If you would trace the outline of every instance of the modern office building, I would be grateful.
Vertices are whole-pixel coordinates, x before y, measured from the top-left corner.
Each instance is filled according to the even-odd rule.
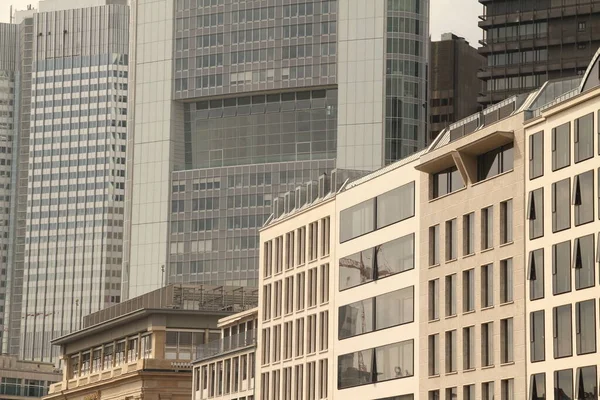
[[[559,0],[521,1],[503,0],[488,1],[480,0],[483,10],[479,24],[483,31],[483,38],[478,52],[487,58],[486,65],[478,75],[485,83],[484,90],[477,100],[484,106],[496,103],[516,94],[529,92],[539,87],[547,80],[576,76],[583,73],[600,44],[600,3],[592,0],[575,2]]]
[[[256,335],[258,324],[258,309],[255,308],[222,318],[218,322],[218,326],[221,330],[221,337],[198,347],[195,360],[193,364],[193,379],[192,400],[210,399],[235,400],[254,400],[255,388],[254,384],[256,365]]]
[[[484,66],[485,58],[463,38],[450,33],[443,33],[440,41],[431,42],[429,65],[429,93],[428,100],[430,109],[429,122],[429,132],[428,143],[432,142],[442,130],[446,128],[452,123],[462,119],[479,111],[480,106],[477,100],[482,88],[482,82],[477,76],[480,69]]]
[[[16,357],[5,355],[0,356],[0,395],[4,398],[15,400],[29,400],[38,399],[48,394],[49,385],[61,380],[61,375],[60,370],[55,368],[53,364],[46,363],[19,361]]]
[[[124,297],[131,297],[159,287],[164,282],[202,282],[256,286],[258,282],[258,229],[271,213],[272,201],[280,195],[339,166],[352,170],[374,170],[425,145],[427,70],[428,0],[407,3],[400,1],[358,2],[354,3],[320,0],[281,2],[237,1],[137,0],[132,6],[133,61],[128,164],[126,219]]]
[[[52,351],[49,340],[81,328],[82,316],[120,302],[124,201],[129,36],[129,9],[125,0],[106,0],[74,3],[66,0],[48,0],[40,3],[40,9],[20,24],[23,51],[20,98],[21,104],[17,218],[14,253],[11,307],[10,352],[26,360],[55,361],[58,349]]]

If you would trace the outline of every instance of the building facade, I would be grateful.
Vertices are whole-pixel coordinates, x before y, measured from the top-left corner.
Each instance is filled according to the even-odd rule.
[[[5,355],[0,357],[0,393],[4,398],[8,398],[16,400],[22,400],[40,398],[48,394],[49,385],[61,380],[60,370],[56,369],[52,364],[32,362],[20,361],[15,357]]]
[[[482,88],[482,81],[476,76],[485,63],[485,58],[463,38],[457,36],[451,33],[446,33],[441,35],[441,41],[431,42],[429,70],[430,76],[429,82],[430,94],[428,100],[430,109],[429,122],[429,132],[428,143],[432,142],[442,130],[446,128],[452,123],[462,119],[477,112],[480,108],[477,99]]]
[[[196,359],[193,364],[193,389],[192,400],[198,400],[210,398],[228,400],[254,400],[255,388],[254,384],[256,363],[256,335],[258,323],[258,310],[256,308],[220,319],[217,324],[221,330],[221,337],[198,348]]]
[[[574,2],[563,0],[532,0],[516,2],[508,0],[492,1],[480,0],[483,10],[479,23],[484,33],[479,52],[488,59],[486,65],[478,75],[485,83],[484,90],[477,100],[484,106],[496,103],[518,93],[527,93],[540,86],[547,80],[576,76],[584,72],[600,44],[600,4],[595,1]]]

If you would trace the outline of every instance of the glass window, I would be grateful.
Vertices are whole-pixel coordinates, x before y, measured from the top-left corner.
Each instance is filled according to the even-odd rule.
[[[457,387],[454,387],[450,388],[446,388],[445,392],[446,392],[445,398],[448,399],[457,399],[458,397],[458,391]]]
[[[343,355],[338,357],[338,389],[342,389],[361,385],[371,383],[373,382],[374,375],[373,366],[373,353],[371,349]]]
[[[577,226],[594,221],[594,171],[591,170],[576,176],[574,179],[572,202],[574,207],[575,226]]]
[[[513,200],[508,200],[500,203],[500,232],[501,244],[509,243],[513,241]]]
[[[339,284],[341,290],[353,287],[373,280],[374,260],[374,249],[372,248],[341,258],[339,263],[340,269],[340,280]]]
[[[475,240],[474,236],[475,232],[475,213],[470,213],[463,216],[463,255],[473,254],[475,250]]]
[[[467,385],[463,386],[463,400],[476,400],[475,393],[475,385],[473,384],[469,384],[471,385]]]
[[[510,144],[499,147],[481,155],[477,156],[477,182],[481,181],[511,170],[513,169],[514,159],[514,146],[512,142]]]
[[[588,159],[593,157],[594,129],[594,114],[591,113],[574,120],[574,151],[575,163]]]
[[[439,350],[439,334],[435,334],[433,335],[429,335],[428,340],[428,370],[429,376],[439,375],[439,361],[440,357]]]
[[[545,314],[544,309],[530,313],[530,339],[531,343],[530,348],[530,356],[531,362],[539,362],[545,360]]]
[[[553,294],[556,295],[569,292],[571,291],[571,241],[566,241],[553,246],[553,265],[552,269],[553,277],[552,281],[553,283]]]
[[[461,175],[456,166],[450,168],[440,172],[433,175],[432,188],[432,198],[434,199],[465,187],[464,182]]]
[[[457,369],[457,335],[456,330],[452,330],[445,333],[445,342],[446,352],[445,356],[446,364],[446,373],[455,372]]]
[[[446,317],[456,315],[456,273],[445,277],[445,313]]]
[[[493,357],[494,353],[493,346],[493,322],[489,322],[481,325],[481,360],[482,366],[491,366],[494,362]]]
[[[462,337],[463,345],[463,370],[469,370],[475,368],[475,329],[474,325],[469,327],[463,328],[463,339]]]
[[[534,134],[529,137],[529,179],[534,179],[543,176],[544,172],[544,132],[542,131]]]
[[[553,325],[554,347],[554,358],[568,357],[572,356],[572,315],[571,304],[565,305],[553,308]]]
[[[439,250],[440,232],[439,225],[436,225],[429,228],[429,266],[438,265],[440,261],[439,258]]]
[[[463,312],[467,312],[474,311],[475,303],[475,269],[470,269],[463,272]]]
[[[370,199],[340,212],[340,242],[344,242],[372,231],[375,229],[375,199]]]
[[[490,206],[481,210],[481,249],[484,250],[493,247],[493,206]]]
[[[587,354],[596,352],[596,316],[595,309],[596,311],[595,299],[588,300],[576,303],[576,345],[577,355]]]
[[[573,267],[575,270],[575,279],[576,289],[582,289],[594,286],[595,284],[594,234],[575,239],[573,254]]]
[[[481,307],[483,308],[490,307],[494,305],[494,301],[493,294],[494,296],[493,279],[493,264],[489,264],[481,267]]]
[[[555,398],[562,399],[573,399],[573,369],[566,369],[564,370],[559,370],[554,372],[554,388]]]
[[[575,385],[577,393],[576,394],[576,399],[594,399],[598,398],[597,377],[597,367],[594,365],[590,366],[582,367],[577,368],[576,378]]]
[[[514,319],[510,318],[500,320],[500,353],[501,363],[508,363],[514,361],[513,350],[514,346],[513,335],[513,320]]]
[[[570,228],[571,224],[570,201],[569,197],[570,191],[570,178],[567,178],[552,184],[552,214],[553,232],[556,232]]]
[[[529,294],[530,300],[536,300],[544,297],[544,249],[537,249],[529,253],[528,280],[529,278]]]
[[[377,197],[377,229],[381,228],[408,218],[414,216],[415,198],[415,188],[414,181],[398,188],[383,194]]]
[[[552,170],[555,171],[570,165],[570,121],[564,124],[552,129]]]
[[[500,303],[505,303],[513,301],[513,289],[514,285],[513,276],[513,262],[512,258],[508,259],[500,261]]]
[[[458,242],[457,233],[457,219],[453,219],[449,221],[446,221],[445,226],[445,232],[446,240],[445,246],[446,252],[445,256],[447,261],[453,260],[457,258],[457,249],[458,245],[457,240]]]
[[[532,240],[543,236],[544,232],[544,220],[543,187],[538,189],[537,189],[530,192],[528,201],[527,218],[529,221],[529,239]]]
[[[504,379],[502,380],[501,381],[501,400],[514,400],[514,379]]]
[[[482,383],[482,400],[494,400],[494,382],[492,381],[490,382],[486,382]]]
[[[440,393],[440,391],[438,390],[432,390],[428,392],[428,400],[441,400]]]
[[[547,399],[546,395],[545,374],[543,373],[540,373],[531,375],[530,384],[529,400],[545,400]]]
[[[430,321],[439,319],[439,279],[435,279],[428,282],[428,313]]]

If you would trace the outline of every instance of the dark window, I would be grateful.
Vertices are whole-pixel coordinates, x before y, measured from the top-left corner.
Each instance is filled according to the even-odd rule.
[[[436,198],[463,188],[465,186],[461,175],[456,166],[450,168],[440,172],[433,175],[433,186],[432,190],[433,194],[432,198]]]
[[[576,347],[577,355],[587,354],[596,352],[596,312],[595,299],[588,300],[576,303]]]
[[[428,281],[428,315],[430,321],[439,319],[439,279],[438,279]]]
[[[339,307],[339,340],[373,331],[374,323],[374,303],[372,298]]]
[[[455,330],[445,332],[445,345],[446,349],[445,356],[446,363],[445,370],[446,373],[455,372],[457,369],[457,331]]]
[[[372,231],[375,229],[375,200],[374,198],[358,204],[340,212],[340,242],[344,242]]]
[[[429,228],[429,266],[438,265],[440,261],[440,257],[439,253],[440,251],[439,247],[440,243],[440,232],[439,225],[436,225]]]
[[[493,297],[494,293],[493,284],[493,264],[489,264],[481,267],[481,307],[484,308],[493,306]]]
[[[594,119],[594,113],[589,114],[575,120],[574,125],[574,153],[575,163],[588,159],[593,157],[593,151],[594,135],[593,131]]]
[[[597,378],[597,367],[594,365],[590,366],[577,368],[575,385],[577,393],[576,394],[576,399],[598,399]]]
[[[567,178],[552,184],[552,215],[553,233],[570,228],[571,217],[570,208],[570,178]]]
[[[338,389],[340,389],[372,383],[375,377],[373,354],[372,348],[371,349],[338,356]]]
[[[571,241],[566,241],[553,246],[552,262],[553,286],[553,294],[556,295],[569,292],[571,291]]]
[[[475,329],[474,325],[469,327],[463,328],[463,335],[462,339],[463,343],[463,369],[467,370],[475,368]]]
[[[470,269],[463,272],[463,312],[469,312],[474,310],[475,304],[475,269]]]
[[[575,270],[575,281],[576,289],[582,289],[594,286],[595,284],[595,275],[594,242],[594,234],[575,239],[573,251],[573,267]]]
[[[513,241],[513,203],[512,199],[500,203],[500,239],[501,244],[509,243]]]
[[[543,187],[538,189],[534,190],[529,193],[527,213],[527,218],[529,221],[529,239],[532,240],[543,236],[544,232],[544,220]]]
[[[544,158],[543,154],[544,146],[544,132],[542,131],[534,134],[529,137],[529,179],[532,179],[543,176],[544,172]]]
[[[481,210],[481,249],[484,250],[493,247],[493,206],[490,206]]]
[[[573,369],[565,369],[565,370],[554,371],[554,392],[555,394],[554,399],[573,399]]]
[[[513,274],[513,262],[512,258],[508,258],[510,259],[501,260],[500,265],[500,302],[505,303],[512,302],[513,300],[514,283]]]
[[[377,229],[381,228],[408,218],[414,216],[415,198],[415,186],[413,181],[412,183],[407,184],[376,197]]]
[[[544,297],[544,249],[537,249],[529,253],[528,279],[530,280],[529,288],[530,288],[529,292],[530,300],[535,300],[540,299]]]
[[[481,181],[511,170],[513,169],[514,159],[514,146],[512,142],[510,144],[499,147],[486,153],[482,154],[477,157],[477,172],[478,176],[476,180]]]
[[[514,361],[514,354],[513,350],[514,346],[513,333],[513,320],[514,319],[510,318],[500,320],[500,349],[501,363],[508,363]]]
[[[572,313],[571,304],[567,304],[565,305],[553,308],[553,337],[554,357],[555,359],[559,358],[572,356]]]
[[[429,376],[439,375],[439,364],[440,360],[439,347],[439,334],[428,335],[428,372]]]
[[[453,219],[449,221],[446,221],[445,226],[445,235],[446,237],[445,250],[446,261],[453,260],[457,258],[457,249],[458,245],[457,230],[457,219]]]
[[[530,356],[531,362],[539,362],[545,360],[545,318],[544,309],[530,313]]]
[[[594,221],[594,171],[591,170],[575,176],[574,180],[572,202],[574,206],[574,210],[575,226],[577,226]]]
[[[493,344],[493,322],[489,322],[481,325],[481,360],[482,366],[488,366],[493,365],[494,362],[493,357],[494,353]]]
[[[546,396],[545,373],[539,373],[537,374],[531,375],[530,385],[529,400],[547,400]]]
[[[475,233],[475,213],[470,213],[463,216],[463,255],[468,255],[474,253],[475,239],[474,237]]]
[[[570,121],[564,124],[552,129],[552,170],[555,171],[570,165]]]

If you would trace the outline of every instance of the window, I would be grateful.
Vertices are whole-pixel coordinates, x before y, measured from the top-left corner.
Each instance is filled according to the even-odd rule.
[[[528,278],[530,282],[529,285],[529,294],[530,300],[542,299],[544,296],[544,249],[537,249],[529,253],[529,257]]]
[[[439,279],[435,279],[428,282],[428,310],[429,320],[431,321],[439,319]]]
[[[439,225],[436,225],[429,228],[429,265],[431,266],[438,265],[440,261],[439,258]]]
[[[445,277],[445,312],[446,317],[456,315],[456,273]]]
[[[411,182],[393,190],[387,192],[381,195],[377,196],[376,200],[377,224],[377,229],[378,229],[414,216],[415,198],[415,186],[414,182]]]
[[[457,369],[457,335],[456,330],[446,332],[445,337],[446,355],[445,353],[446,367],[446,373],[455,372]]]
[[[329,382],[328,369],[328,359],[324,359],[319,361],[319,399],[323,399],[327,398],[328,394],[328,386]]]
[[[330,254],[330,216],[325,218],[321,219],[321,256],[326,256]]]
[[[481,307],[483,308],[490,307],[494,305],[493,294],[494,294],[493,283],[493,264],[489,264],[481,267]]]
[[[501,400],[514,400],[514,379],[504,379],[502,380],[501,381]]]
[[[312,307],[317,305],[317,299],[318,293],[317,289],[318,275],[318,270],[316,267],[308,270],[308,283],[307,281],[308,291],[307,295],[308,299],[308,307]]]
[[[319,351],[323,351],[328,349],[329,321],[328,316],[329,318],[329,311],[322,311],[319,315],[320,320],[319,325],[320,329],[319,334],[320,339],[319,342],[320,343],[319,347]]]
[[[514,154],[513,143],[511,143],[492,150],[486,153],[477,156],[477,182],[481,181],[511,170],[513,169],[514,159]]]
[[[595,365],[577,368],[575,385],[577,393],[576,394],[576,399],[592,399],[598,397],[597,378],[597,367]]]
[[[586,29],[586,22],[584,21],[582,22],[578,22],[578,31],[580,32],[584,32]],[[583,398],[582,396],[581,398]]]
[[[303,384],[304,380],[303,373],[303,365],[296,365],[295,368],[295,400],[302,400],[303,398]],[[265,400],[269,400],[271,399],[267,399]]]
[[[513,241],[513,204],[512,200],[508,200],[500,203],[500,232],[501,244],[509,243]]]
[[[375,229],[375,199],[373,198],[358,204],[345,210],[340,213],[340,243],[344,242],[372,231]]]
[[[464,187],[464,182],[461,175],[456,166],[450,168],[440,172],[433,175],[432,190],[432,199],[451,193]]]
[[[571,241],[566,241],[561,243],[553,245],[553,264],[552,268],[553,278],[552,280],[553,284],[553,294],[556,295],[569,292],[571,291]]]
[[[315,261],[318,255],[318,222],[314,222],[309,224],[309,242],[308,249],[309,257],[309,261]]]
[[[320,302],[321,304],[325,303],[329,301],[329,264],[324,264],[320,266],[320,279],[321,283],[320,290]]]
[[[298,318],[296,321],[296,334],[295,341],[296,345],[295,352],[296,357],[301,356],[304,354],[304,318]]]
[[[574,152],[575,164],[593,157],[594,149],[594,114],[590,113],[580,118],[574,120]]]
[[[445,256],[447,261],[453,260],[457,258],[457,223],[456,219],[452,219],[451,221],[446,221],[445,225],[446,245],[445,243],[446,252]]]
[[[441,400],[440,394],[439,390],[432,390],[428,392],[428,400]]]
[[[492,381],[490,382],[486,382],[482,383],[482,400],[494,400],[494,382]]]
[[[577,355],[587,354],[596,352],[596,331],[595,327],[596,323],[596,312],[595,299],[588,300],[576,303],[576,347]]]
[[[552,129],[552,172],[570,165],[570,121],[564,124]]]
[[[290,269],[294,267],[294,242],[295,244],[294,237],[294,231],[293,231],[286,233],[286,244],[287,248],[286,255],[286,269]]]
[[[433,335],[429,335],[428,340],[428,366],[429,376],[439,375],[439,334],[435,334]]]
[[[553,232],[556,232],[570,228],[571,220],[569,196],[570,190],[570,178],[567,178],[552,184],[552,214]]]
[[[307,354],[315,353],[317,348],[317,331],[316,327],[317,323],[317,317],[316,313],[311,315],[307,316],[307,334],[306,332],[307,340]]]
[[[273,315],[274,313],[274,318],[280,317],[282,313],[283,288],[283,284],[282,280],[277,280],[279,281],[274,282],[273,286],[275,302],[274,300],[274,307]]]
[[[293,292],[294,284],[294,276],[290,276],[285,278],[285,314],[289,314],[293,312],[294,311],[293,307],[294,291]]]
[[[544,172],[544,132],[542,131],[534,134],[529,137],[529,180],[534,179],[543,176]]]
[[[463,386],[463,400],[476,400],[475,393],[475,385],[473,384],[469,384],[471,385],[467,385]]]
[[[475,249],[475,240],[474,236],[475,232],[475,213],[470,213],[463,216],[463,255],[469,255],[474,253]]]
[[[296,311],[299,311],[304,309],[305,287],[305,272],[301,272],[296,275]]]
[[[529,221],[529,239],[532,240],[543,236],[544,232],[544,204],[543,187],[538,189],[537,189],[530,192],[528,201],[527,218]]]
[[[513,261],[511,257],[510,259],[502,260],[500,263],[500,303],[507,303],[513,301],[513,289],[514,285],[513,276]]]
[[[582,225],[594,221],[594,171],[591,170],[574,177],[572,205],[574,205],[574,210],[575,226]]]
[[[262,365],[268,364],[270,361],[271,348],[270,345],[270,328],[266,328],[262,330],[263,349],[262,354]]]
[[[493,357],[493,322],[489,322],[481,325],[481,350],[482,366],[490,366],[494,364]]]
[[[490,206],[481,210],[481,249],[483,250],[488,249],[493,247],[493,208],[494,207]]]
[[[513,335],[513,320],[514,319],[510,318],[500,320],[500,353],[501,363],[508,363],[513,362],[514,358],[513,351],[514,346]]]
[[[339,283],[340,291],[347,289],[378,279],[382,279],[389,276],[415,268],[414,267],[414,234],[410,234],[383,244],[374,248],[369,249],[341,258],[339,262]]]
[[[554,358],[568,357],[572,356],[572,315],[571,304],[565,305],[553,308],[553,325],[554,347]]]
[[[451,388],[446,388],[445,392],[446,392],[445,398],[448,399],[457,399],[458,393],[457,387],[453,387]]]
[[[297,265],[303,265],[306,260],[306,228],[305,226],[298,229],[297,232]]]
[[[530,356],[531,362],[539,362],[545,360],[545,314],[544,309],[530,313]]]
[[[555,398],[573,399],[573,369],[566,369],[564,370],[559,370],[554,372],[554,388]],[[558,396],[555,394],[560,394]]]
[[[271,317],[271,307],[272,309],[271,300],[271,284],[270,284],[263,286],[263,319],[268,321]]]
[[[463,312],[467,312],[474,311],[475,305],[475,272],[474,268],[469,270],[463,271]]]
[[[545,400],[547,399],[546,395],[545,374],[543,373],[540,373],[531,375],[530,385],[529,400]]]
[[[469,370],[475,368],[475,329],[474,325],[469,327],[463,328],[463,370]]]
[[[573,267],[575,270],[575,284],[577,290],[595,286],[595,269],[594,246],[594,233],[586,236],[575,239],[573,253]]]

